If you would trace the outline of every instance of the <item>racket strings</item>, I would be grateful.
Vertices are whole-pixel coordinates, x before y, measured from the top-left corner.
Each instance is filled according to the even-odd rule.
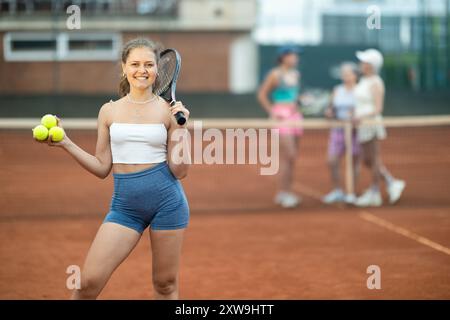
[[[163,55],[160,59],[158,66],[158,76],[156,85],[154,90],[155,94],[159,95],[165,91],[169,86],[174,76],[176,68],[176,58],[174,54],[170,53]]]

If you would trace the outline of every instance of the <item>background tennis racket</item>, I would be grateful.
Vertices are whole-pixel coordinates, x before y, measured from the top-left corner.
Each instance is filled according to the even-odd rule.
[[[165,100],[172,106],[175,104],[176,100],[175,96],[176,84],[180,70],[181,66],[181,58],[178,52],[174,49],[166,49],[160,53],[160,57],[158,65],[158,76],[156,85],[154,93],[160,96]],[[178,124],[181,125],[185,124],[186,118],[184,114],[180,111],[175,114],[175,118]]]

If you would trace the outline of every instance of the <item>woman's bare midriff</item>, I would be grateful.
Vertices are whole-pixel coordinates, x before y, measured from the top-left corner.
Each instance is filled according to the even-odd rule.
[[[117,163],[113,164],[113,172],[121,174],[122,173],[131,173],[145,170],[153,167],[157,165],[157,163],[145,164],[124,164]]]

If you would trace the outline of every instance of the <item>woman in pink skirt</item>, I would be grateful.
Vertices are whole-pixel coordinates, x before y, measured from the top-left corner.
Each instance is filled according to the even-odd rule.
[[[262,107],[267,111],[271,118],[281,121],[290,120],[302,120],[302,115],[298,109],[300,82],[300,72],[296,69],[299,62],[299,51],[294,47],[286,46],[279,49],[278,54],[278,65],[270,71],[261,86],[258,93],[258,99]],[[292,190],[292,185],[294,174],[295,162],[297,157],[299,146],[299,141],[303,131],[301,127],[287,127],[279,127],[280,143],[279,190],[275,198],[275,202],[285,208],[292,208],[297,206],[301,200]]]

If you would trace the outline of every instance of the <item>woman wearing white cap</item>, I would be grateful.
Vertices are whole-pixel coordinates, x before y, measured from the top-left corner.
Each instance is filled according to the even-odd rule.
[[[382,124],[382,115],[384,103],[385,89],[384,82],[378,74],[383,64],[383,56],[377,49],[370,49],[363,51],[359,51],[355,54],[360,62],[360,67],[362,75],[361,79],[355,89],[355,119],[358,123],[365,119],[371,122],[366,124],[362,123],[358,129],[357,136],[362,148],[362,155],[364,164],[372,171],[372,185],[354,202],[358,206],[379,206],[383,203],[379,186],[381,177],[385,180],[390,203],[393,204],[399,199],[405,187],[405,182],[394,178],[383,165],[380,158],[380,151],[378,141],[386,138],[386,131]]]

